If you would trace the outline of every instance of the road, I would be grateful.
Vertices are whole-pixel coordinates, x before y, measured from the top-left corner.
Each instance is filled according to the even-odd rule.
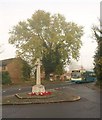
[[[2,96],[5,96],[14,94],[28,91],[31,92],[32,86],[23,86],[25,87],[18,86],[20,87],[16,86],[13,86],[9,88],[2,89]],[[68,82],[62,82],[64,83],[59,84],[61,83],[57,84],[53,84],[49,85],[50,84],[45,85],[45,88],[48,89],[58,88],[62,88],[64,86],[68,86],[74,83]]]
[[[81,99],[79,101],[73,102],[54,103],[46,104],[38,104],[20,105],[8,105],[2,106],[2,117],[5,118],[100,118],[100,92],[98,90],[94,90],[88,87],[84,84],[74,84],[64,83],[66,84],[58,85],[53,85],[52,88],[59,87],[61,91],[67,92],[69,88],[75,92],[75,93],[81,97]],[[25,87],[21,88],[15,88],[5,89],[5,92],[3,92],[3,96],[10,94],[13,94],[15,92],[28,91],[32,88],[30,87]],[[51,88],[51,86],[46,86],[46,87]],[[13,89],[13,93],[11,92]]]

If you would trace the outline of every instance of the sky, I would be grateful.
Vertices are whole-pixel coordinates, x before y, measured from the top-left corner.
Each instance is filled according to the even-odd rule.
[[[9,30],[11,30],[13,26],[18,25],[16,24],[20,21],[26,20],[31,17],[34,12],[38,10],[43,10],[52,14],[60,13],[60,14],[64,15],[64,16],[68,22],[75,22],[75,23],[84,27],[84,34],[82,38],[81,39],[83,43],[83,45],[80,50],[80,58],[78,64],[83,66],[86,69],[92,68],[93,66],[93,56],[94,56],[97,45],[97,44],[93,38],[92,37],[92,31],[91,29],[93,25],[97,25],[99,21],[98,20],[100,17],[100,0],[0,0],[0,42],[0,51],[2,51],[2,53],[0,55],[0,60],[11,58],[14,58],[16,54],[15,53],[16,50],[12,44],[11,46],[8,42],[9,36]]]

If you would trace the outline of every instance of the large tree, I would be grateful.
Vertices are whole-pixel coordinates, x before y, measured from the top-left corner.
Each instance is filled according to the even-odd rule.
[[[96,67],[94,67],[96,74],[97,78],[97,82],[102,84],[102,23],[100,20],[100,27],[96,26],[93,26],[92,31],[93,29],[94,36],[97,43],[97,48],[96,52],[94,56],[94,66]]]
[[[21,57],[27,61],[32,65],[33,65],[37,57],[38,59],[38,57],[43,60],[42,61],[44,65],[45,70],[48,74],[57,70],[54,69],[62,69],[63,66],[70,61],[71,58],[78,59],[79,55],[79,50],[82,44],[81,39],[81,38],[83,34],[83,27],[81,26],[79,26],[73,22],[67,22],[64,16],[60,14],[56,14],[52,15],[48,12],[46,12],[42,10],[38,10],[33,14],[31,18],[21,22],[21,21],[15,26],[13,28],[10,32],[10,34],[9,43],[13,44],[16,46],[17,50],[17,55]]]

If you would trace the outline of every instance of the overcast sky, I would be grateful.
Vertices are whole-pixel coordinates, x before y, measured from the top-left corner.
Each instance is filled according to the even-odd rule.
[[[53,14],[58,13],[64,15],[67,20],[68,21],[72,21],[80,25],[84,26],[84,35],[82,38],[83,45],[80,51],[80,59],[79,64],[83,65],[85,68],[89,68],[93,66],[93,56],[96,49],[97,44],[96,44],[95,40],[94,40],[91,38],[92,34],[91,28],[93,24],[98,24],[99,21],[98,20],[100,16],[100,0],[0,0],[0,30],[0,43],[2,46],[0,49],[4,50],[3,51],[1,55],[0,53],[0,60],[10,58],[15,57],[15,48],[11,45],[8,44],[9,33],[8,35],[8,33],[10,29],[20,21],[25,20],[28,18],[30,18],[34,12],[40,9],[40,10],[44,10]]]

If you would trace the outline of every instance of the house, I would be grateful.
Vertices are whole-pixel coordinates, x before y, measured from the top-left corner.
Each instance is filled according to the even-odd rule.
[[[28,79],[30,76],[30,67],[27,67],[30,65],[27,65],[26,61],[25,61],[20,58],[9,58],[11,59],[7,59],[0,61],[2,64],[0,66],[0,72],[8,72],[10,76],[12,83],[19,83],[23,81],[21,80]]]
[[[15,58],[11,58],[9,59],[1,60],[0,63],[1,63],[0,66],[0,72],[7,71],[9,71],[7,69],[7,65]]]

